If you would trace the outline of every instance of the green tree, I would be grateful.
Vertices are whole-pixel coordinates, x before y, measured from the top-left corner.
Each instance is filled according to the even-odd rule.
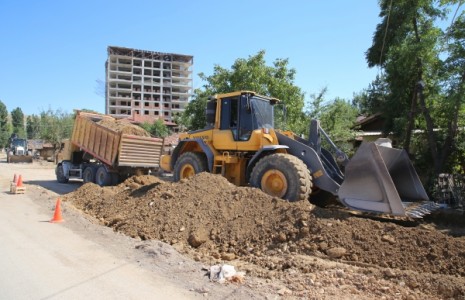
[[[460,6],[461,2],[445,0],[441,1],[425,0],[414,1],[404,0],[395,1],[381,0],[381,23],[377,26],[373,39],[373,44],[365,54],[370,67],[377,66],[383,69],[386,86],[384,98],[371,97],[380,100],[377,106],[369,103],[369,107],[379,107],[387,121],[385,131],[393,131],[403,140],[404,148],[410,152],[412,129],[416,128],[424,130],[423,142],[416,144],[427,144],[429,152],[428,161],[432,161],[433,165],[431,172],[437,174],[451,168],[450,154],[457,149],[458,128],[465,125],[459,116],[463,114],[465,75],[464,34],[465,30],[464,13],[458,15],[446,30],[442,30],[437,24],[439,19],[444,19],[455,4]],[[421,139],[420,135],[414,139]]]
[[[24,114],[21,109],[22,108],[17,107],[11,111],[11,118],[13,133],[16,133],[20,138],[24,138],[26,137],[24,119]]]
[[[171,133],[170,132],[169,128],[165,125],[163,120],[162,119],[158,119],[153,122],[154,123],[145,122],[142,124],[140,124],[140,126],[150,133],[153,136],[163,138],[169,135]]]
[[[205,90],[199,89],[195,89],[193,99],[190,101],[185,110],[180,116],[178,121],[180,125],[190,130],[194,130],[204,128],[206,124],[206,116],[205,112],[209,96],[213,95],[213,92]]]
[[[62,140],[66,138],[70,138],[72,133],[75,116],[72,114],[67,113],[60,110],[53,111],[50,107],[47,111],[42,111],[40,114],[40,138],[45,140],[55,145],[55,146],[59,146]]]
[[[263,50],[247,59],[240,58],[236,60],[229,70],[215,64],[212,76],[207,76],[203,73],[198,74],[205,83],[204,88],[194,90],[194,97],[187,107],[183,115],[180,119],[182,124],[191,130],[205,127],[205,110],[208,97],[220,93],[225,93],[240,90],[249,90],[265,96],[270,96],[280,99],[286,107],[286,113],[288,129],[292,130],[299,134],[305,132],[308,125],[308,120],[306,120],[303,112],[304,104],[304,94],[299,87],[295,86],[294,82],[296,71],[288,66],[288,59],[277,59],[273,62],[273,66],[267,66],[265,60],[265,51]]]
[[[310,119],[316,119],[320,120],[320,127],[328,134],[331,139],[340,149],[349,154],[352,149],[350,142],[355,137],[356,131],[352,128],[359,112],[356,106],[341,98],[336,98],[328,102],[325,98],[327,92],[327,88],[322,88],[319,93],[310,95],[311,101],[306,113]],[[329,150],[330,145],[323,145]]]
[[[9,135],[10,137],[10,130],[8,120],[8,111],[4,103],[0,100],[0,148],[7,146]]]
[[[39,116],[33,114],[33,115],[27,117],[26,122],[26,126],[27,138],[30,139],[36,139],[40,138],[40,126],[41,121]]]

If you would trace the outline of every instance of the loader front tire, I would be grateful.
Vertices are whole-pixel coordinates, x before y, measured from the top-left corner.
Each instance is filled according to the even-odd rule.
[[[304,162],[294,156],[289,154],[278,153],[276,154],[268,155],[258,161],[253,170],[250,177],[250,184],[254,187],[260,188],[266,193],[272,196],[278,197],[292,202],[302,200],[307,200],[312,188],[312,182],[310,173]]]
[[[207,160],[205,154],[200,152],[187,152],[182,154],[176,162],[174,168],[174,181],[176,182],[182,179],[191,177],[199,173],[204,172],[208,170]]]

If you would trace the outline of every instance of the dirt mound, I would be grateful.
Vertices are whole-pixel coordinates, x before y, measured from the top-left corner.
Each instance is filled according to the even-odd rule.
[[[118,132],[122,132],[123,134],[127,134],[139,136],[144,136],[149,137],[150,135],[146,130],[125,120],[119,120],[111,118],[104,118],[96,123],[100,125]]]
[[[365,268],[375,268],[369,271],[383,279],[394,279],[412,282],[413,288],[423,287],[432,293],[443,296],[465,295],[463,280],[465,273],[465,239],[448,236],[429,225],[404,221],[395,223],[391,220],[376,220],[358,217],[345,211],[315,208],[308,202],[289,202],[271,197],[257,189],[235,186],[220,176],[202,173],[188,180],[184,180],[178,183],[166,182],[152,176],[131,177],[119,186],[102,188],[89,182],[64,198],[77,207],[99,219],[102,223],[128,235],[144,240],[157,239],[170,244],[195,258],[206,262],[240,260],[249,273],[265,277],[290,278],[290,270],[305,277],[320,267],[310,257],[338,261]],[[288,284],[297,290],[296,281]],[[417,274],[430,274],[425,277]]]

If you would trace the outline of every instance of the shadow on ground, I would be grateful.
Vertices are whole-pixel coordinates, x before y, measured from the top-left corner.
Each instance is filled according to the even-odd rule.
[[[36,185],[54,192],[60,195],[63,195],[71,192],[82,186],[82,181],[70,181],[67,183],[59,183],[55,180],[30,180],[28,181],[24,181],[23,183],[31,185]]]

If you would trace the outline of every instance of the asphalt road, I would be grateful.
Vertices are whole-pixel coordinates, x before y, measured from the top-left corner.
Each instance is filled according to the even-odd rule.
[[[168,281],[164,277],[140,268],[134,263],[113,255],[104,245],[91,241],[60,223],[50,223],[53,213],[53,205],[49,212],[35,202],[27,189],[24,194],[9,194],[9,184],[15,174],[21,174],[24,183],[40,186],[34,193],[42,192],[49,198],[68,192],[80,186],[78,182],[67,185],[55,184],[53,166],[47,167],[30,164],[6,164],[4,154],[0,156],[0,299],[184,299],[199,298],[200,294],[194,294],[185,288]]]

